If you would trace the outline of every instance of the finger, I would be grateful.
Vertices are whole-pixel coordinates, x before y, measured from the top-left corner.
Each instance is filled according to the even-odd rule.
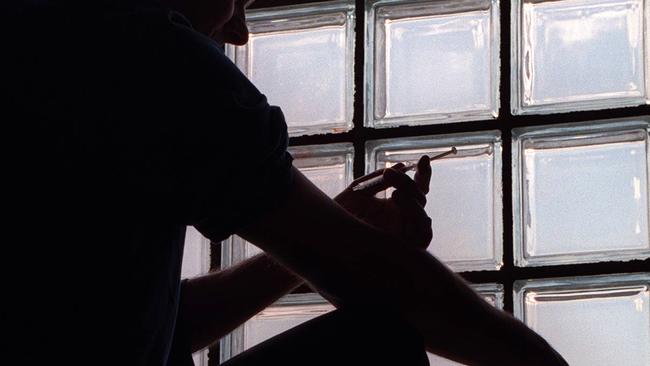
[[[384,169],[384,170],[372,173],[368,176],[360,178],[354,183],[347,188],[346,191],[356,188],[358,186],[359,190],[358,191],[370,196],[374,196],[392,186],[388,183],[387,183],[383,175],[388,169]],[[405,164],[400,163],[389,169],[401,169]],[[361,185],[365,185],[365,187],[361,187]],[[380,175],[375,173],[380,173]]]
[[[353,187],[359,184],[375,177],[383,175],[383,174],[386,169],[380,169],[373,172],[358,178],[353,181],[349,186]],[[403,167],[404,165],[403,163],[399,163],[392,167],[394,169],[399,169]]]
[[[374,178],[383,174],[384,170],[385,169],[380,169],[368,174],[353,180],[350,186],[353,187],[357,185],[370,179]]]
[[[426,197],[413,180],[409,176],[404,173],[399,172],[393,169],[387,169],[383,176],[386,184],[396,189],[401,191],[414,199],[423,207],[426,203]]]
[[[416,246],[425,249],[429,246],[433,237],[433,230],[432,221],[422,206],[410,197],[400,193],[402,191],[395,191],[392,196],[402,213],[402,223],[405,237],[409,237]]]
[[[433,238],[433,229],[432,224],[430,218],[426,218],[426,221],[419,223],[410,222],[405,226],[408,231],[405,235],[405,237],[409,237],[412,243],[418,248],[423,249],[427,249],[431,243]]]
[[[412,220],[419,222],[423,222],[429,220],[429,219],[424,206],[410,195],[403,193],[405,192],[400,190],[396,190],[392,193],[391,197],[399,207],[404,216],[408,216]]]
[[[426,156],[422,156],[418,162],[416,170],[414,179],[420,191],[426,195],[429,191],[430,181],[432,173],[430,161],[429,157],[425,155]]]

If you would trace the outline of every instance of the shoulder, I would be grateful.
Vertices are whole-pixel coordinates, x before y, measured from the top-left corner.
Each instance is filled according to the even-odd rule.
[[[162,46],[168,53],[168,60],[173,71],[194,90],[206,96],[213,96],[217,94],[239,105],[248,105],[255,106],[266,102],[265,98],[260,92],[228,57],[224,53],[220,45],[211,39],[194,30],[186,19],[179,13],[169,10],[166,14],[168,28],[165,33]]]

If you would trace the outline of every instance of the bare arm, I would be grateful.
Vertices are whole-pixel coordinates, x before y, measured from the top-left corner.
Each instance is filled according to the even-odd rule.
[[[185,323],[182,329],[190,330],[189,336],[193,352],[213,343],[293,289],[303,283],[302,279],[264,253],[228,269],[188,280],[184,286],[179,319]],[[425,193],[428,189],[430,174],[429,158],[421,160],[415,182],[405,175],[389,174],[384,185],[377,187],[377,191],[382,190],[389,186],[394,187],[401,198],[394,200],[373,198],[374,192],[370,192],[366,195],[353,192],[351,188],[358,183],[383,173],[378,171],[357,180],[334,199],[357,217],[373,221],[364,211],[373,211],[380,220],[378,224],[384,226],[386,221],[393,221],[394,231],[402,234],[404,227],[419,234],[424,231],[424,235],[403,235],[420,239],[414,241],[426,249],[431,239],[431,224],[422,208],[426,200]],[[411,223],[403,226],[394,224],[401,221],[421,221],[423,217],[427,219],[421,224],[429,230],[412,230],[416,227]]]
[[[326,297],[339,306],[349,304],[380,304],[399,314],[422,334],[429,350],[470,365],[566,365],[544,340],[512,317],[494,310],[476,295],[464,282],[423,249],[401,243],[399,239],[366,224],[352,216],[316,188],[298,171],[294,169],[295,180],[292,192],[283,206],[241,231],[240,235],[259,246],[311,283]]]
[[[184,285],[179,318],[184,324],[184,329],[190,330],[189,336],[193,352],[199,350],[212,344],[244,322],[301,284],[301,279],[265,254],[260,254],[230,268],[191,279]]]

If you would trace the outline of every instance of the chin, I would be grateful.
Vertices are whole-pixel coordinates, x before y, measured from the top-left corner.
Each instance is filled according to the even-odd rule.
[[[227,36],[223,39],[222,43],[226,43],[234,45],[239,46],[245,45],[248,41],[249,40],[248,33],[246,36],[238,35]]]

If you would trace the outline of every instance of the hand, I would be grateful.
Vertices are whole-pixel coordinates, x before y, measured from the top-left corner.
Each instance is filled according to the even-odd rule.
[[[376,171],[356,180],[333,200],[338,203],[357,218],[378,229],[396,236],[405,241],[424,249],[429,245],[433,235],[431,221],[424,209],[431,176],[430,158],[424,155],[418,162],[414,180],[404,173],[397,171],[404,165],[400,163],[391,168]],[[357,191],[352,190],[356,185],[383,174],[384,183],[371,188]],[[391,187],[395,188],[390,198],[376,198],[376,194]]]

